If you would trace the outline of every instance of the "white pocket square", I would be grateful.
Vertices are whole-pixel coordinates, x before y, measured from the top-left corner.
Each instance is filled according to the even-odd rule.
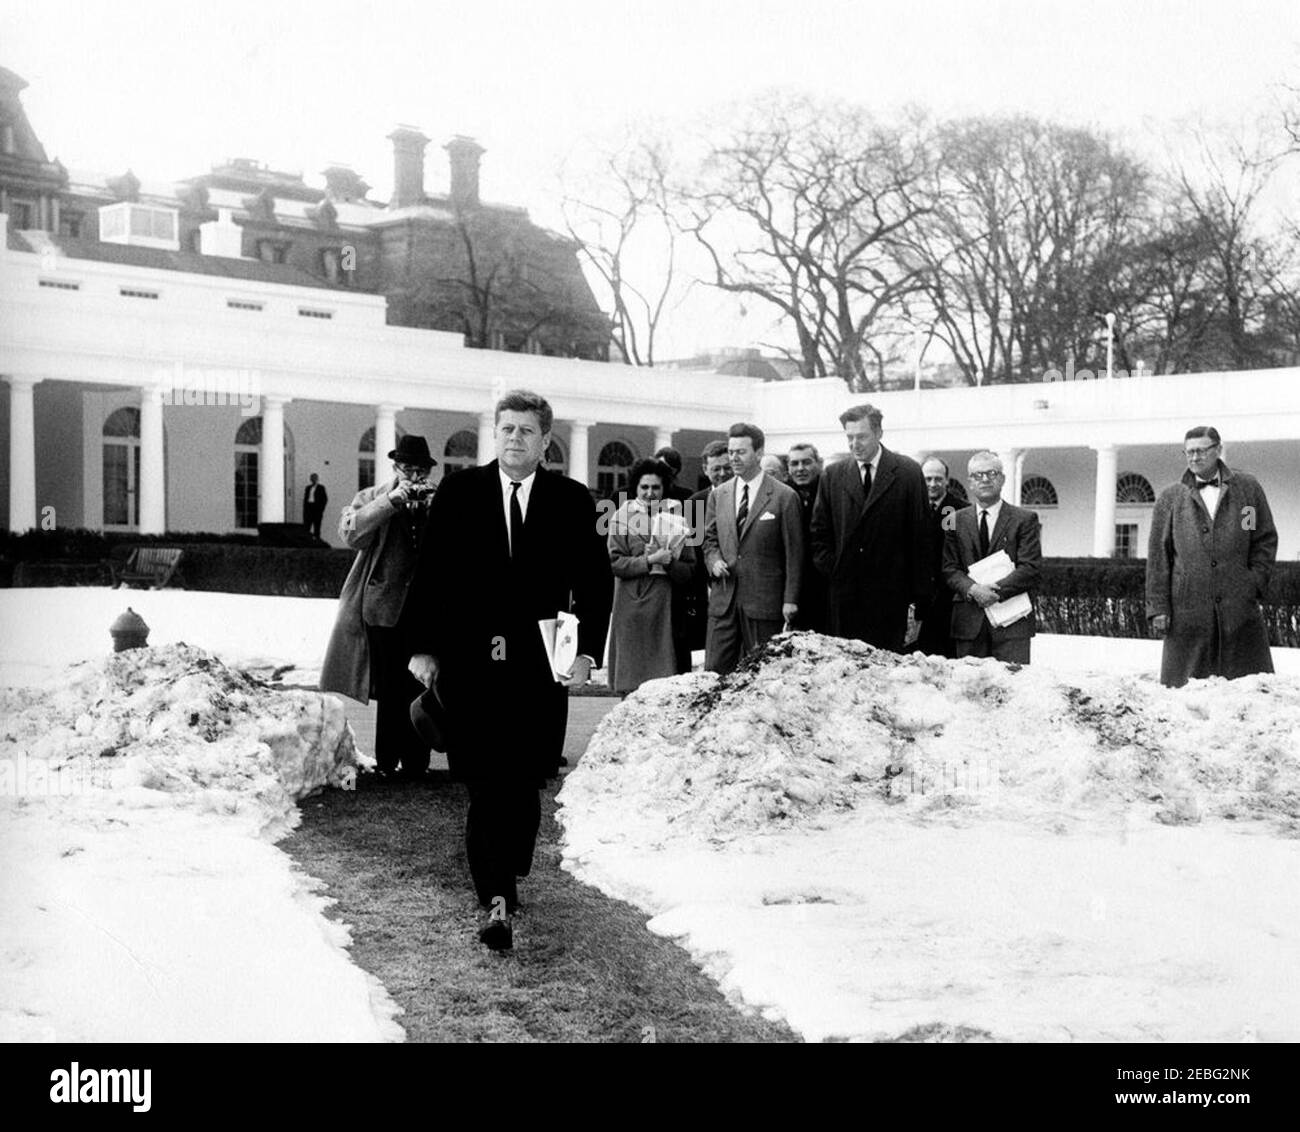
[[[775,520],[776,516],[770,511],[768,512],[764,512],[760,517],[759,521]]]

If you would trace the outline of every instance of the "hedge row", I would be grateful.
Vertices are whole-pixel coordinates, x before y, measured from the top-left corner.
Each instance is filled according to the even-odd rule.
[[[181,566],[182,584],[192,590],[330,598],[338,595],[355,553],[347,549],[274,547],[250,535],[192,534],[153,536],[74,530],[0,535],[0,586],[107,585],[111,578],[110,562],[121,565],[136,545],[179,545],[186,550]],[[1144,598],[1145,564],[1142,560],[1046,559],[1037,601],[1040,630],[1051,633],[1116,637],[1148,637]],[[1276,563],[1263,610],[1272,645],[1300,648],[1300,562]]]

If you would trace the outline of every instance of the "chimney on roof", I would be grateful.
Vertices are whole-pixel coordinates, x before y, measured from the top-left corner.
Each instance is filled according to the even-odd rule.
[[[479,168],[481,155],[486,151],[473,138],[457,135],[443,147],[449,153],[451,180],[451,197],[454,205],[461,208],[478,206],[479,202]]]
[[[202,255],[236,259],[242,258],[242,228],[233,222],[232,209],[221,207],[218,211],[218,220],[204,222],[199,226],[200,238],[200,251]]]
[[[417,129],[407,126],[400,126],[387,137],[393,142],[394,158],[394,188],[389,207],[398,208],[422,203],[424,197],[423,172],[425,148],[430,140]]]

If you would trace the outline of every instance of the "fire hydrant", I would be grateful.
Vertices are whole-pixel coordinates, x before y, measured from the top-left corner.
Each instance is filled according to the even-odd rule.
[[[121,614],[111,625],[110,630],[114,643],[114,652],[120,652],[134,648],[145,647],[150,629],[146,622],[129,606],[125,613]]]

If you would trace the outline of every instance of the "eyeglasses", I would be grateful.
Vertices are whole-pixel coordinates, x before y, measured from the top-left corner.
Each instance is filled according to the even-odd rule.
[[[972,472],[968,473],[969,479],[980,482],[989,482],[1001,477],[1003,473],[999,470],[994,471],[986,471]]]
[[[1190,460],[1206,457],[1220,446],[1216,444],[1207,446],[1184,450],[1185,457]]]
[[[404,475],[410,478],[421,478],[426,475],[430,469],[420,466],[409,465],[409,464],[396,463],[394,467]]]

